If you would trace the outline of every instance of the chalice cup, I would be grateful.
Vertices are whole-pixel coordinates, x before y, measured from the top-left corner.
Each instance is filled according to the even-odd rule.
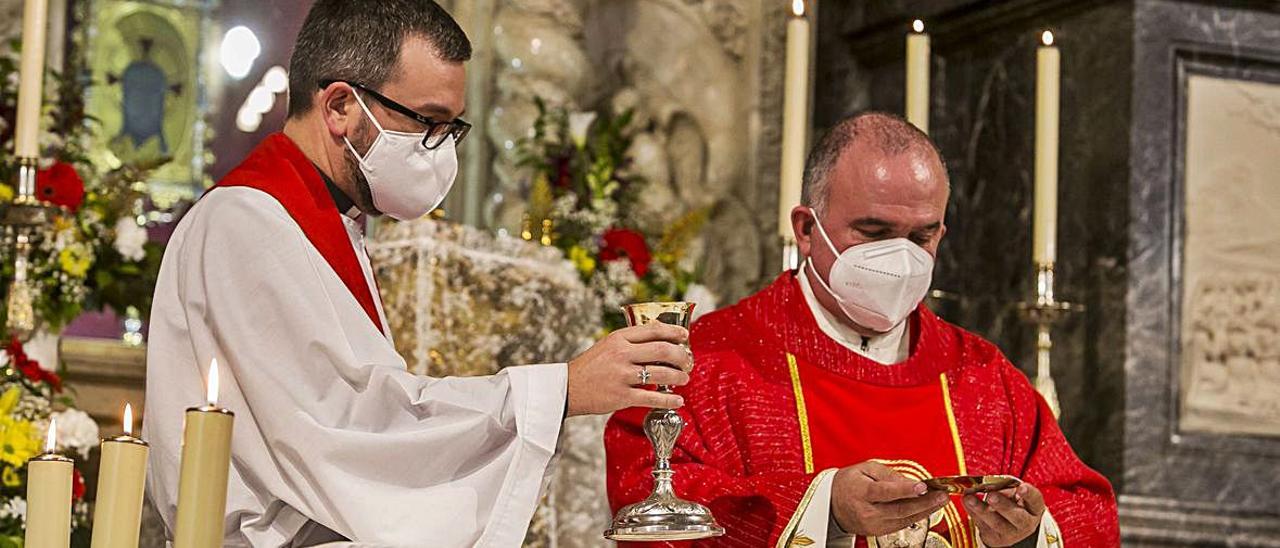
[[[655,463],[652,473],[654,484],[652,492],[646,499],[622,508],[615,516],[611,526],[603,535],[608,539],[619,541],[647,541],[692,540],[724,535],[724,529],[717,524],[710,510],[701,504],[681,499],[675,494],[673,486],[673,472],[670,462],[676,442],[685,425],[684,421],[674,409],[652,409],[645,417],[644,430],[655,451]],[[626,305],[623,309],[628,325],[635,326],[658,322],[689,328],[694,304],[685,302],[662,302]],[[671,386],[657,386],[660,392],[671,393]]]

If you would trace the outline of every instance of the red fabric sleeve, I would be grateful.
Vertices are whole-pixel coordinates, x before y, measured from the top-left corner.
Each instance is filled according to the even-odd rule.
[[[1060,528],[1066,544],[1074,546],[1103,547],[1120,546],[1116,498],[1111,485],[1107,479],[1083,463],[1069,445],[1048,405],[1023,374],[1006,361],[1005,381],[1014,414],[1013,446],[1010,455],[1022,461],[1010,463],[1016,475],[1036,487],[1043,493],[1047,506]]]
[[[726,393],[741,385],[715,373],[725,365],[722,360],[709,359],[701,361],[687,390],[682,391],[687,405],[680,412],[687,424],[679,439],[672,459],[676,491],[681,497],[707,505],[726,532],[725,536],[695,543],[621,543],[625,546],[763,547],[775,544],[816,475],[768,470],[748,470],[740,444],[761,442],[766,437],[778,443],[785,443],[794,436],[771,429],[754,428],[749,432],[735,432]],[[605,442],[608,468],[607,475],[609,500],[613,511],[646,498],[652,487],[653,448],[643,432],[644,409],[628,409],[614,414],[606,427]],[[741,416],[743,423],[760,424]],[[753,387],[760,395],[760,384]]]

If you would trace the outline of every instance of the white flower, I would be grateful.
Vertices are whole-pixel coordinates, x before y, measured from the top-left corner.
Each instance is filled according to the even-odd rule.
[[[21,497],[13,497],[6,501],[3,506],[0,506],[0,518],[15,518],[25,525],[25,521],[27,508],[27,501]]]
[[[699,284],[691,284],[686,290],[683,297],[684,301],[693,303],[696,305],[691,318],[695,320],[704,314],[714,311],[717,307],[717,296],[706,286]]]
[[[99,430],[95,421],[86,413],[78,409],[74,408],[52,414],[57,422],[57,443],[60,449],[68,449],[73,450],[80,454],[84,459],[88,458],[90,450],[99,444]]]
[[[597,112],[577,112],[569,114],[569,128],[571,137],[578,148],[584,148],[586,143],[588,132],[591,126],[597,118]]]
[[[148,240],[147,230],[137,224],[134,218],[125,216],[119,219],[115,226],[115,236],[114,246],[121,256],[130,261],[140,261],[145,258],[146,252],[144,247]]]

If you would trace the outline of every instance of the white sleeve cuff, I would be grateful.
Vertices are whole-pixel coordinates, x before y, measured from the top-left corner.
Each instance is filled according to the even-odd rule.
[[[1044,513],[1043,513],[1037,541],[1037,548],[1064,548],[1064,542],[1060,530],[1050,511],[1046,508]]]
[[[780,536],[776,548],[841,546],[853,546],[854,537],[843,533],[835,524],[831,516],[831,495],[833,482],[837,469],[832,468],[819,473],[812,482],[803,497],[795,512]]]

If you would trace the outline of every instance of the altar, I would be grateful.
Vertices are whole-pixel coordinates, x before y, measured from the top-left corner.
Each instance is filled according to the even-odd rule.
[[[586,347],[602,332],[599,305],[574,268],[557,249],[510,237],[499,236],[468,226],[432,220],[404,223],[382,223],[377,229],[369,248],[396,348],[414,373],[436,377],[489,375],[511,365],[567,361]],[[605,417],[576,417],[566,420],[560,439],[560,457],[525,541],[525,546],[540,547],[600,546],[606,543],[599,535],[611,518],[605,495],[603,433]]]

